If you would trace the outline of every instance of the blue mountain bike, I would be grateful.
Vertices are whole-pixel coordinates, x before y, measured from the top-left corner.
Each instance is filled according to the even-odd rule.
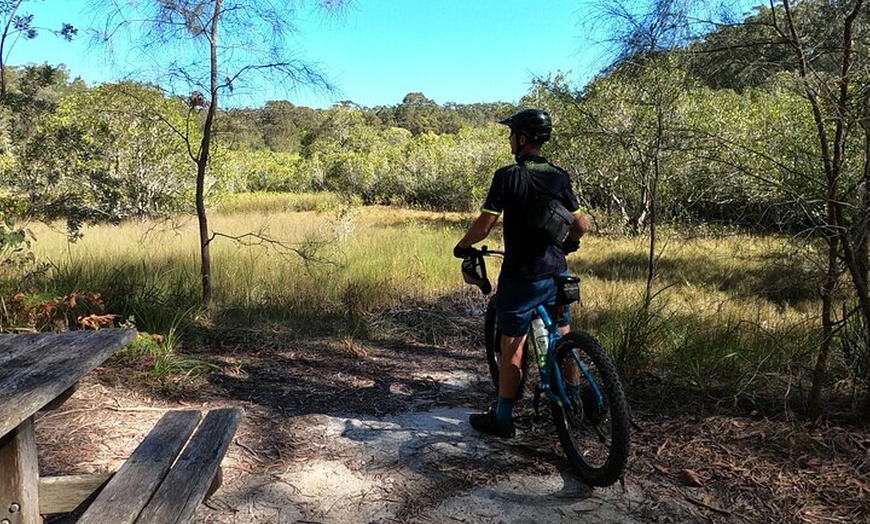
[[[538,348],[531,328],[524,347],[522,392],[525,386],[528,369],[534,361],[539,371],[539,380],[535,388],[534,409],[537,414],[542,395],[548,401],[558,437],[569,462],[584,482],[595,487],[610,486],[622,477],[629,456],[630,416],[624,390],[613,359],[596,338],[582,331],[572,331],[564,335],[560,334],[555,319],[564,307],[579,300],[579,278],[575,276],[556,277],[558,293],[554,310],[538,304],[533,318],[540,318],[546,327],[546,343]],[[489,300],[484,323],[486,357],[492,380],[497,391],[498,385],[501,335],[497,320],[495,296]],[[473,258],[472,264],[478,268],[481,279],[480,289],[487,294],[491,288],[486,275],[484,256],[503,256],[503,251],[489,250],[484,245]]]

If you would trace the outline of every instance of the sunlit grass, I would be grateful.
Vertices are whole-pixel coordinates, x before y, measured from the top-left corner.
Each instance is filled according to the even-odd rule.
[[[456,292],[463,286],[451,249],[472,217],[459,214],[437,213],[366,206],[345,211],[213,214],[209,226],[220,234],[212,243],[213,282],[221,305],[236,307],[261,306],[277,300],[278,304],[307,304],[330,308],[341,302],[349,284],[371,284],[374,296],[358,298],[376,308],[399,298],[429,298]],[[186,295],[194,305],[199,293],[199,260],[197,224],[192,216],[169,222],[142,222],[88,227],[80,241],[68,244],[64,233],[44,228],[37,231],[36,256],[53,264],[55,284],[77,287],[117,283],[134,274],[153,284],[174,288],[175,294]],[[766,298],[770,290],[764,287],[763,257],[777,250],[783,253],[787,246],[777,240],[742,237],[729,240],[703,239],[666,247],[657,262],[658,270],[654,288],[667,298],[669,307],[704,316],[751,316],[752,321],[771,326],[805,316],[803,299],[792,305],[778,304]],[[585,238],[580,251],[569,257],[570,269],[583,277],[583,315],[593,319],[638,305],[644,294],[646,275],[646,245],[642,239],[591,238]],[[314,260],[306,261],[294,250],[309,251]],[[490,278],[497,279],[497,270],[491,267]],[[500,247],[497,235],[489,245]],[[739,259],[733,248],[739,242]]]
[[[209,227],[219,234],[211,244],[213,283],[220,306],[237,309],[275,309],[289,315],[320,310],[335,312],[350,309],[357,313],[385,306],[397,299],[422,299],[453,292],[459,289],[458,262],[450,256],[462,223],[458,216],[374,207],[283,213],[252,212],[223,214],[213,213]],[[40,260],[50,260],[54,268],[48,281],[60,294],[64,289],[85,288],[120,291],[117,297],[128,301],[136,295],[147,297],[154,306],[165,305],[177,308],[195,306],[199,298],[199,260],[197,224],[192,216],[169,222],[133,222],[118,226],[103,225],[85,228],[83,238],[69,244],[63,232],[41,227],[36,233],[39,239],[33,248]],[[307,261],[299,252],[313,258]]]
[[[798,352],[804,358],[816,348],[818,305],[812,292],[812,268],[793,261],[790,244],[783,239],[743,235],[726,238],[707,238],[681,240],[675,235],[658,246],[652,300],[645,308],[648,245],[644,239],[587,238],[580,252],[570,258],[572,271],[583,276],[583,306],[574,317],[576,325],[597,333],[618,357],[625,373],[642,374],[653,364],[678,370],[687,382],[710,387],[722,382],[745,380],[749,369],[760,374],[788,366]]]
[[[215,204],[215,211],[222,214],[241,213],[275,213],[301,211],[323,211],[337,208],[343,204],[346,198],[334,193],[294,193],[256,192],[254,193],[240,193],[223,195]]]

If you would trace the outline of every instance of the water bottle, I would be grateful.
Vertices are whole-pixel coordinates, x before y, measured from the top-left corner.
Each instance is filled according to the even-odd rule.
[[[544,366],[548,350],[549,340],[549,335],[544,323],[540,317],[535,317],[531,323],[533,342],[538,358],[538,362],[539,366]]]

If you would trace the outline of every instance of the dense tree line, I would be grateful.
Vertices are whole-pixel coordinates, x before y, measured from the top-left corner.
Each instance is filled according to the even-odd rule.
[[[508,160],[501,146],[502,133],[492,122],[516,108],[508,104],[438,105],[419,93],[411,93],[397,106],[364,108],[346,101],[327,109],[313,109],[282,101],[270,101],[263,108],[220,111],[215,123],[216,153],[208,181],[211,197],[223,192],[274,191],[306,192],[326,190],[356,195],[366,204],[392,204],[451,209],[468,209],[480,198],[488,176],[497,165]],[[10,92],[4,106],[2,176],[4,210],[11,216],[28,216],[51,220],[64,217],[74,226],[86,221],[106,221],[191,210],[192,181],[184,168],[188,160],[183,130],[192,128],[189,121],[203,118],[200,111],[185,100],[166,96],[157,88],[132,82],[87,87],[79,81],[70,82],[64,68],[45,65],[10,70]]]
[[[772,28],[776,11],[762,6],[739,23],[724,26],[676,50],[642,50],[622,58],[581,88],[570,85],[560,73],[540,80],[519,105],[537,105],[551,110],[557,129],[546,152],[572,172],[585,204],[615,225],[633,232],[644,230],[650,211],[649,182],[642,173],[655,159],[659,172],[658,214],[661,220],[728,223],[772,230],[800,231],[813,226],[821,211],[818,199],[805,197],[814,179],[806,174],[813,161],[814,131],[795,83],[788,42]],[[397,105],[366,108],[347,100],[325,110],[298,106],[288,101],[269,101],[263,107],[219,111],[214,130],[217,148],[208,183],[211,191],[337,191],[355,195],[368,204],[395,204],[459,210],[473,208],[484,194],[492,169],[510,159],[496,121],[517,108],[509,103],[437,104],[421,93],[410,93]],[[185,144],[179,138],[187,120],[201,118],[201,111],[152,87],[127,82],[89,88],[70,79],[64,68],[46,65],[7,69],[9,87],[0,130],[5,205],[38,217],[66,217],[76,222],[189,210],[190,183],[184,169]],[[811,38],[826,43],[816,51],[820,74],[832,74],[834,37],[813,21],[836,19],[835,10],[807,1],[795,13]],[[666,122],[655,111],[667,105]],[[663,125],[668,135],[654,144]]]
[[[546,152],[574,174],[576,187],[588,208],[631,232],[641,232],[650,218],[649,173],[654,160],[658,171],[657,211],[661,220],[728,223],[772,230],[800,231],[813,226],[822,212],[817,198],[809,198],[815,131],[803,105],[804,97],[797,88],[787,40],[773,28],[776,10],[761,6],[743,20],[720,28],[675,49],[637,51],[622,58],[581,88],[570,85],[560,73],[540,80],[519,105],[545,106],[554,116],[557,131]],[[398,105],[366,108],[347,100],[327,109],[312,109],[284,101],[269,101],[261,108],[223,110],[217,115],[214,131],[217,147],[208,182],[211,191],[337,191],[355,195],[368,204],[399,204],[444,209],[470,209],[479,202],[494,167],[511,159],[496,121],[517,108],[509,103],[437,104],[421,93],[409,93]],[[186,149],[179,132],[202,115],[200,109],[151,87],[128,82],[91,87],[70,80],[64,68],[46,65],[7,69],[9,91],[2,109],[2,183],[6,208],[45,218],[68,217],[74,221],[123,219],[132,216],[189,210],[189,182],[183,168]],[[798,27],[805,29],[810,40],[825,43],[813,48],[819,74],[833,74],[835,37],[816,20],[836,21],[838,11],[825,2],[802,2],[794,12]],[[846,172],[862,172],[857,157]],[[861,141],[857,132],[847,140]],[[861,38],[867,24],[859,24]]]
[[[514,105],[506,103],[445,104],[441,106],[421,93],[408,93],[400,104],[393,106],[362,107],[350,101],[339,102],[330,110],[321,110],[295,105],[288,101],[270,101],[262,108],[228,110],[222,117],[218,132],[229,148],[236,150],[266,150],[277,152],[309,155],[313,153],[311,146],[318,136],[331,133],[335,123],[335,110],[359,113],[361,120],[359,124],[367,126],[378,132],[393,128],[400,128],[408,131],[413,136],[429,133],[436,134],[456,134],[464,127],[484,127],[516,109]]]
[[[729,223],[775,230],[803,230],[819,212],[817,201],[797,202],[802,187],[810,182],[799,167],[811,161],[812,126],[801,110],[802,98],[791,88],[787,73],[772,74],[764,85],[735,90],[711,88],[672,60],[655,64],[623,64],[578,90],[558,75],[540,80],[521,104],[547,107],[555,117],[556,131],[545,152],[570,170],[585,205],[614,228],[637,232],[644,230],[649,201],[635,173],[650,161],[650,146],[655,125],[652,99],[664,85],[682,92],[671,108],[670,137],[658,157],[663,173],[659,207],[662,220]],[[367,204],[398,204],[435,209],[470,210],[480,203],[493,169],[510,160],[503,129],[494,122],[516,108],[507,104],[439,105],[414,92],[394,107],[363,108],[347,101],[327,109],[313,109],[282,101],[270,101],[262,108],[225,110],[218,115],[215,132],[218,146],[208,182],[212,197],[222,192],[275,191],[305,192],[325,190],[353,194]],[[202,116],[184,100],[168,97],[156,88],[129,82],[87,88],[80,81],[70,82],[65,69],[44,65],[13,71],[9,96],[4,108],[2,173],[6,208],[48,219],[64,217],[75,223],[190,210],[191,179],[183,167],[188,160],[178,131]]]

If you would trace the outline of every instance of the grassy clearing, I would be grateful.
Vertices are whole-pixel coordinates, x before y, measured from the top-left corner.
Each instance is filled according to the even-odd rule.
[[[243,238],[241,243],[219,235],[212,244],[213,280],[221,308],[286,320],[336,314],[357,315],[388,306],[399,300],[423,300],[458,291],[461,285],[450,251],[464,222],[459,215],[394,210],[388,208],[368,207],[282,213],[240,212],[213,215],[210,222],[213,230],[229,237]],[[53,265],[42,285],[49,293],[62,294],[81,289],[100,290],[111,304],[110,309],[132,315],[136,324],[157,332],[177,323],[175,316],[197,306],[199,299],[199,269],[196,221],[191,216],[167,223],[129,223],[119,226],[99,226],[87,228],[82,239],[70,245],[62,233],[46,228],[36,231],[39,240],[34,247],[37,257]],[[317,260],[305,261],[297,254],[301,251]],[[253,231],[257,237],[243,237]]]
[[[340,202],[284,210],[290,200],[256,209],[250,201],[229,211],[212,213],[210,225],[219,234],[243,239],[243,243],[218,235],[212,247],[213,277],[219,308],[206,314],[199,307],[199,274],[196,223],[191,216],[163,223],[145,222],[87,228],[81,241],[70,245],[62,233],[46,228],[36,230],[35,255],[52,266],[36,282],[41,295],[60,296],[87,291],[101,293],[107,308],[143,330],[177,342],[193,326],[230,330],[277,324],[301,334],[326,334],[343,337],[389,336],[383,312],[423,307],[408,321],[412,331],[432,332],[444,318],[424,309],[445,299],[484,303],[478,292],[463,285],[450,250],[473,216],[378,207],[356,207]],[[664,234],[657,266],[656,296],[648,307],[642,307],[646,275],[646,245],[643,239],[589,237],[569,261],[573,272],[582,276],[583,306],[574,310],[574,325],[598,334],[617,357],[624,374],[633,381],[653,371],[690,386],[731,399],[752,400],[773,381],[788,380],[810,367],[816,334],[815,272],[805,253],[797,255],[783,239],[737,235],[724,238],[686,238],[674,233]],[[489,245],[500,246],[498,229]],[[317,260],[305,262],[299,252]]]
[[[780,238],[739,236],[686,240],[673,233],[663,245],[657,264],[656,292],[648,308],[642,307],[645,287],[647,247],[643,239],[588,238],[580,252],[571,259],[572,270],[583,276],[584,306],[574,323],[598,334],[617,357],[624,374],[635,379],[651,369],[669,370],[675,380],[706,391],[725,389],[736,397],[752,397],[766,388],[764,382],[778,380],[781,373],[793,366],[809,366],[811,354],[816,345],[818,307],[809,288],[814,274],[808,264],[799,272],[789,243]]]
[[[348,205],[346,197],[330,193],[276,193],[254,192],[223,195],[215,205],[215,212],[222,214],[247,213],[277,213],[303,211],[325,211],[338,208],[343,205]]]

